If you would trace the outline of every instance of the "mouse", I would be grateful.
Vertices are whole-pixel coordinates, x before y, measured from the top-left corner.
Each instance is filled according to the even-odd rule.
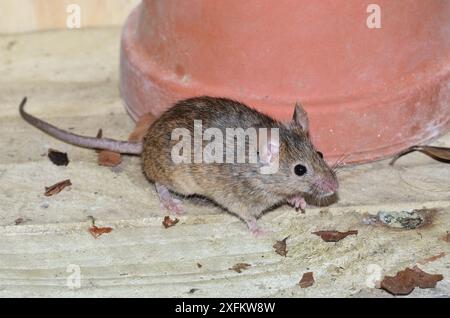
[[[266,232],[258,226],[257,220],[266,212],[278,206],[286,203],[304,211],[306,207],[305,197],[311,197],[320,200],[336,195],[339,185],[335,170],[327,164],[321,152],[314,147],[309,136],[309,120],[306,112],[300,103],[295,103],[291,121],[281,122],[238,101],[220,97],[201,96],[178,101],[151,124],[141,142],[132,142],[78,135],[56,127],[30,114],[25,111],[26,97],[20,102],[19,111],[24,120],[48,134],[67,143],[86,148],[108,150],[125,154],[141,156],[142,169],[148,180],[154,184],[162,207],[177,215],[185,213],[181,200],[173,195],[204,197],[214,202],[225,210],[241,219],[252,233],[257,236]],[[235,145],[240,136],[237,132],[245,132],[239,144]]]

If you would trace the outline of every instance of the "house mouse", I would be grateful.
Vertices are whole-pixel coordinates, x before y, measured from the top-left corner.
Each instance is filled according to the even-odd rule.
[[[27,113],[24,109],[27,100],[25,97],[19,107],[21,116],[29,123],[54,137],[71,144],[87,148],[109,150],[126,154],[141,155],[143,170],[147,178],[154,183],[163,207],[176,214],[184,213],[181,201],[172,196],[171,191],[185,196],[198,195],[210,199],[244,221],[252,233],[256,235],[263,233],[257,224],[257,219],[266,211],[277,205],[288,203],[303,210],[306,206],[304,197],[308,195],[320,199],[333,195],[338,191],[338,181],[334,172],[326,163],[321,153],[314,148],[308,136],[308,116],[300,104],[295,105],[292,121],[286,123],[280,122],[241,103],[230,99],[203,96],[181,100],[161,115],[149,128],[141,143],[134,143],[106,138],[85,137],[62,130]],[[256,152],[251,150],[253,134],[244,137],[244,161],[235,162],[239,152],[232,141],[236,141],[238,137],[227,133],[241,128],[245,131],[256,132]],[[186,148],[180,147],[182,134],[174,138],[177,131],[194,137],[194,141],[185,141]],[[215,161],[207,158],[206,152],[214,140],[216,148],[208,154],[214,156]],[[212,138],[210,133],[209,140],[203,140],[207,131],[216,133]],[[269,173],[262,173],[262,168],[275,168]],[[221,144],[225,150],[223,154],[218,154]],[[234,152],[228,158],[228,151],[232,148]],[[200,131],[200,142],[195,138]],[[221,133],[225,136],[222,140],[218,139]],[[249,160],[256,153],[256,160]],[[178,163],[180,157],[184,160]]]

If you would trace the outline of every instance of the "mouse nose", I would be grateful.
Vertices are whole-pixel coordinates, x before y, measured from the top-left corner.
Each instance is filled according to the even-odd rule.
[[[333,176],[326,176],[328,177],[323,177],[319,178],[313,183],[315,188],[323,195],[325,196],[330,195],[334,193],[338,190],[339,185],[337,179]]]

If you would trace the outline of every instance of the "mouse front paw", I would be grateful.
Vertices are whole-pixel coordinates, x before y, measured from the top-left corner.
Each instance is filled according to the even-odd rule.
[[[305,199],[299,195],[296,195],[288,200],[287,202],[291,205],[296,208],[297,212],[300,209],[303,213],[305,210],[307,205]]]

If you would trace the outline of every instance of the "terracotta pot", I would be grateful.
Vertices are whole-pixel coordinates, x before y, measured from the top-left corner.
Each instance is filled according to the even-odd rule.
[[[201,95],[225,96],[237,99],[259,110],[282,120],[290,119],[295,101],[301,101],[310,115],[314,144],[331,160],[348,155],[347,162],[362,162],[382,158],[413,144],[426,142],[447,131],[450,126],[450,1],[442,0],[377,0],[381,13],[381,28],[369,28],[366,22],[371,13],[366,10],[371,1],[353,0],[292,1],[254,0],[214,0],[166,1],[144,0],[129,17],[123,31],[121,59],[121,90],[129,112],[135,119],[148,112],[158,115],[179,99]]]

